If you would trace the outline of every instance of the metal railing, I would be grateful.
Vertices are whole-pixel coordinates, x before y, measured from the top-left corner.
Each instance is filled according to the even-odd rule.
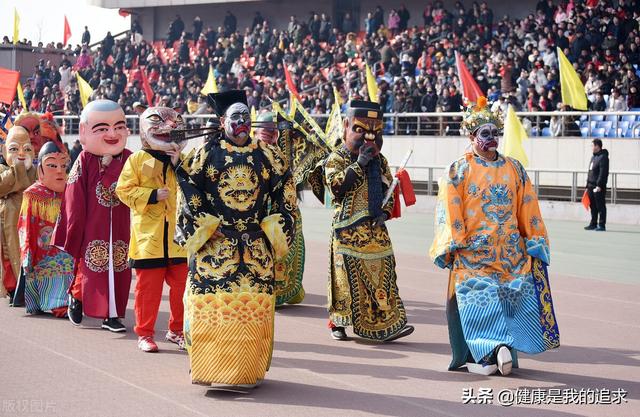
[[[630,111],[626,112],[517,112],[530,137],[544,136],[553,137],[591,137],[635,139],[640,138],[640,111]],[[446,112],[442,113],[385,113],[384,118],[384,135],[445,136],[464,136],[460,129],[460,125],[462,118],[462,112]],[[66,134],[78,134],[78,116],[55,116],[59,122],[64,123]],[[191,125],[196,126],[204,125],[208,119],[215,115],[184,115],[185,120]],[[139,134],[138,115],[127,115],[127,124],[132,134]],[[329,114],[312,115],[318,122],[321,127],[325,127]]]
[[[585,188],[587,172],[583,171],[552,169],[528,169],[527,170],[530,177],[535,191],[539,198],[545,200],[576,202],[580,202]],[[609,182],[606,195],[607,201],[612,204],[640,204],[640,171],[611,171],[609,175]],[[416,193],[426,195],[438,195],[438,180],[446,171],[446,167],[408,165],[404,167],[410,172]],[[631,177],[638,180],[627,181],[638,185],[623,187],[619,186],[621,177]],[[555,177],[555,180],[544,180],[544,177]],[[398,165],[391,165],[392,169],[397,169]]]

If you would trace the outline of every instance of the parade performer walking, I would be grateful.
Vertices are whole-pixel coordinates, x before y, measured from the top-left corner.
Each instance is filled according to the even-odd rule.
[[[169,296],[170,314],[166,339],[177,344],[181,349],[184,345],[183,326],[183,297],[188,269],[185,250],[175,243],[177,184],[174,169],[180,158],[181,146],[171,141],[170,132],[176,129],[184,129],[183,117],[173,109],[164,107],[140,108],[140,134],[142,149],[134,153],[127,159],[118,181],[116,192],[121,201],[132,209],[132,222],[129,252],[130,266],[135,269],[136,278],[135,299],[135,331],[138,336],[138,348],[146,352],[158,352],[158,347],[154,340],[155,326],[161,300],[164,281],[170,286]]]
[[[3,156],[5,163],[0,165],[0,224],[1,230],[0,241],[0,297],[4,297],[9,294],[11,303],[20,273],[20,246],[18,232],[18,222],[22,203],[23,193],[35,180],[36,174],[36,169],[33,165],[34,157],[34,146],[31,142],[28,131],[21,126],[13,126],[9,131],[3,147]]]
[[[185,339],[190,358],[192,383],[245,389],[253,386],[263,379],[270,364],[273,345],[274,307],[274,261],[286,255],[294,235],[294,217],[297,204],[295,188],[282,155],[278,150],[250,136],[251,122],[244,91],[233,90],[209,95],[210,103],[217,113],[224,128],[223,136],[209,140],[182,163],[176,171],[181,192],[178,216],[178,239],[186,248],[189,261],[189,271],[185,296]]]
[[[382,131],[382,111],[377,103],[351,100],[344,123],[344,143],[332,152],[324,163],[324,182],[331,195],[334,212],[332,227],[329,292],[330,329],[333,339],[347,340],[345,326],[352,325],[354,333],[360,337],[381,341],[390,341],[410,335],[415,328],[407,324],[406,312],[398,292],[394,253],[385,221],[391,218],[394,201],[393,196],[383,205],[383,199],[393,179],[386,159],[380,152],[383,144]]]
[[[52,232],[59,214],[67,178],[67,170],[70,160],[66,152],[53,142],[46,142],[39,152],[38,180],[24,192],[19,223],[19,228],[21,255],[21,263],[24,273],[21,277],[21,288],[24,288],[24,301],[27,313],[34,314],[50,311],[55,317],[66,317],[68,302],[68,291],[73,279],[74,266],[73,259],[69,254],[51,245]]]
[[[59,219],[54,232],[54,244],[74,257],[76,271],[74,281],[71,287],[68,314],[73,325],[81,325],[83,311],[86,316],[104,319],[100,327],[115,332],[124,332],[127,328],[118,320],[125,316],[131,279],[131,273],[127,261],[129,239],[130,209],[120,201],[115,193],[116,183],[124,165],[131,152],[125,148],[128,134],[124,112],[118,104],[109,100],[98,100],[87,103],[80,116],[79,139],[83,147],[70,172]]]
[[[276,146],[285,158],[286,164],[292,175],[297,189],[303,185],[305,180],[305,175],[297,172],[296,168],[300,168],[302,156],[313,157],[313,152],[309,152],[307,140],[304,133],[294,128],[292,123],[276,103],[273,104],[276,112],[265,112],[260,114],[257,119],[258,125],[255,129],[256,138],[272,146]],[[298,207],[295,212],[295,237],[287,255],[275,263],[275,282],[276,306],[287,304],[297,304],[303,301],[305,294],[302,281],[304,272],[305,254],[305,246],[302,228],[302,215]]]
[[[559,335],[552,302],[547,272],[550,257],[548,237],[534,190],[525,170],[517,160],[501,155],[496,151],[502,122],[500,114],[491,113],[486,107],[486,99],[482,97],[465,111],[463,125],[470,135],[472,150],[451,164],[445,177],[440,180],[435,219],[435,237],[429,254],[439,267],[450,269],[447,306],[448,325],[453,357],[449,369],[454,370],[466,364],[469,371],[487,375],[499,371],[506,376],[517,363],[517,351],[534,354],[559,346]]]

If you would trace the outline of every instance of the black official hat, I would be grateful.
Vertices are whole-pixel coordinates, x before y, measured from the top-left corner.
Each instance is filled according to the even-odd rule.
[[[208,101],[210,105],[215,111],[218,116],[224,116],[225,112],[232,104],[237,103],[242,103],[247,105],[247,101],[246,94],[244,90],[231,90],[220,93],[214,93],[208,94]]]
[[[383,116],[381,109],[379,104],[374,102],[369,101],[357,100],[350,100],[346,113],[348,117],[362,117],[382,120]]]
[[[60,148],[56,143],[52,141],[47,141],[41,148],[38,155],[38,158],[41,162],[45,156],[52,153],[65,153],[65,151],[61,149]]]

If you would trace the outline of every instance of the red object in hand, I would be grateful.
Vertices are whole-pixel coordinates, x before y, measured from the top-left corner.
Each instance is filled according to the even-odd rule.
[[[401,217],[401,210],[400,195],[400,191],[398,186],[394,190],[394,203],[390,219],[399,218]]]
[[[581,200],[582,204],[588,212],[590,209],[590,200],[587,189],[585,189]]]
[[[399,180],[400,186],[405,204],[408,207],[414,205],[416,202],[416,196],[408,172],[404,168],[399,170],[396,174],[396,176]]]

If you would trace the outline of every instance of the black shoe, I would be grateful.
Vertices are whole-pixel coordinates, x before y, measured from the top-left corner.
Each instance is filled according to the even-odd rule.
[[[396,340],[400,338],[408,336],[413,333],[415,329],[413,326],[409,325],[404,325],[406,326],[399,331],[399,332],[392,336],[391,336],[383,341],[388,342]]]
[[[589,225],[585,227],[584,226],[584,230],[595,230],[597,227],[595,225],[591,225],[591,224]]]
[[[15,291],[9,291],[8,293],[9,301],[9,305],[12,306],[14,297],[15,295]]]
[[[347,340],[348,338],[344,327],[335,327],[331,329],[331,335],[333,339],[338,340]]]
[[[101,328],[109,330],[109,331],[118,333],[119,332],[126,332],[126,327],[120,322],[118,318],[107,318],[109,319],[104,319]]]
[[[603,232],[606,231],[606,227],[604,226],[597,226],[595,229],[595,231],[599,232]]]
[[[78,326],[82,323],[83,315],[82,302],[76,299],[71,295],[69,295],[69,303],[67,311],[67,315],[70,321],[73,325]]]

